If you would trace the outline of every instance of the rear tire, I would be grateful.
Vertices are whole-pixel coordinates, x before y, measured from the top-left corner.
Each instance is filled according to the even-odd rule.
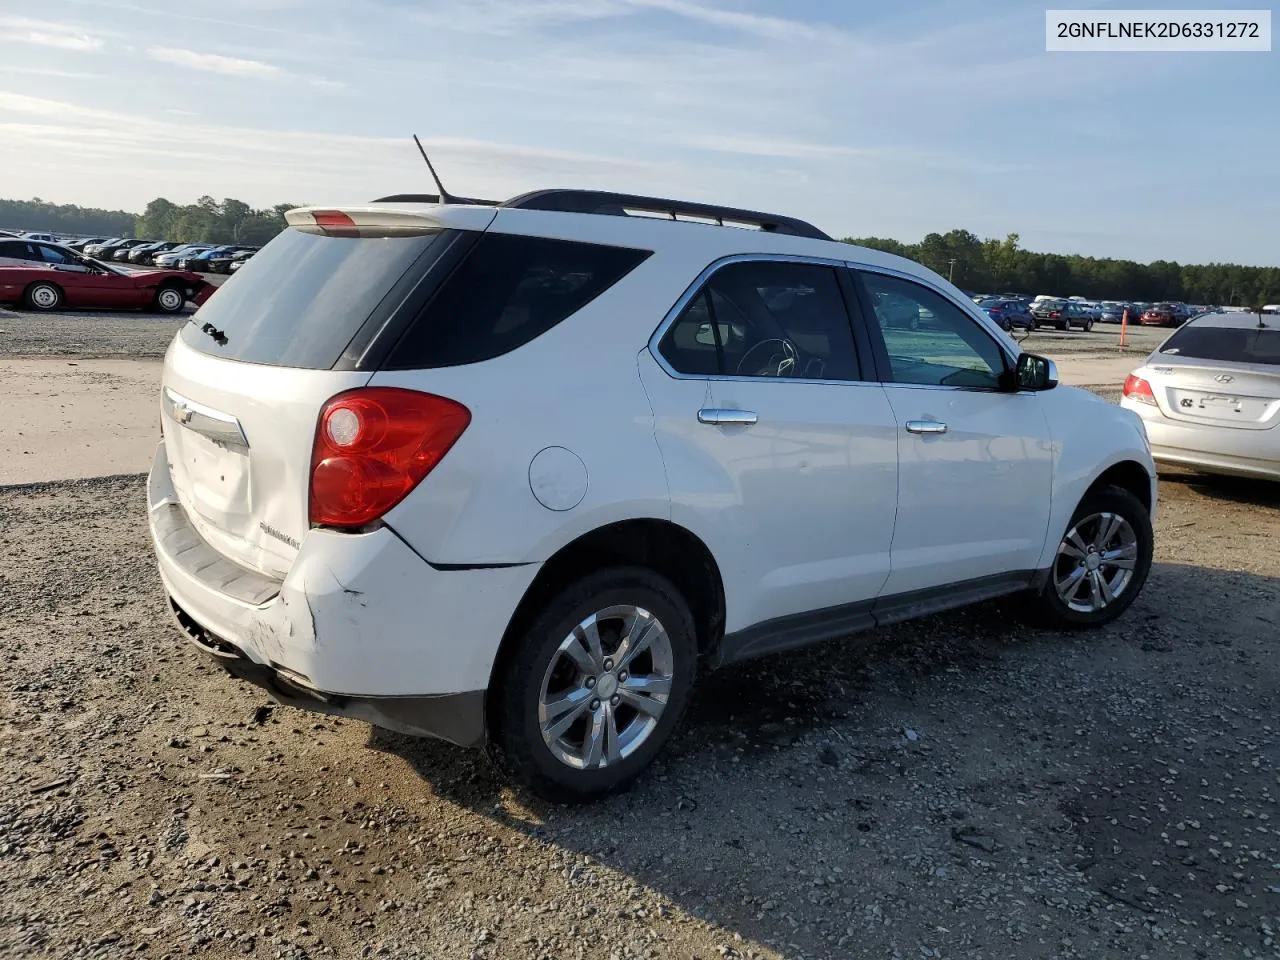
[[[156,295],[154,306],[156,311],[167,314],[174,314],[180,312],[185,305],[186,300],[185,291],[177,286],[171,284],[160,288]]]
[[[564,588],[538,613],[497,668],[490,696],[490,753],[500,767],[544,798],[559,802],[583,802],[625,789],[644,771],[670,737],[686,708],[696,671],[697,645],[693,619],[686,601],[667,579],[645,568],[618,567],[586,576]]]
[[[1044,587],[1033,598],[1033,610],[1044,625],[1060,629],[1096,628],[1115,620],[1134,602],[1149,576],[1153,551],[1153,535],[1149,512],[1133,494],[1121,487],[1111,486],[1091,490],[1078,505],[1061,540]]]
[[[53,283],[46,281],[39,281],[28,287],[24,295],[24,303],[28,308],[44,312],[57,310],[62,305],[64,296],[60,287]]]
[[[1087,333],[1091,332],[1093,328],[1093,321],[1089,320],[1091,321],[1086,321],[1083,327],[1083,331]]]

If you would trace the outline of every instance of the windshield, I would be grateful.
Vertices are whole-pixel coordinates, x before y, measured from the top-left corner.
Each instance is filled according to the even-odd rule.
[[[1163,354],[1218,361],[1274,365],[1280,364],[1280,329],[1273,327],[1252,329],[1208,326],[1185,326],[1166,341],[1159,352]]]

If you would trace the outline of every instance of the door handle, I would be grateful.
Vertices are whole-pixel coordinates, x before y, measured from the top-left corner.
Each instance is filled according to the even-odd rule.
[[[697,417],[700,423],[715,425],[751,425],[757,423],[758,417],[755,412],[737,409],[705,408],[698,411]]]
[[[905,423],[905,428],[907,432],[915,434],[930,435],[936,435],[945,434],[948,428],[946,424],[941,422],[930,420],[910,420]]]

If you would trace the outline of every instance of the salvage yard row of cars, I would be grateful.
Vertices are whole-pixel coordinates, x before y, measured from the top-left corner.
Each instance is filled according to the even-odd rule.
[[[0,239],[20,239],[34,242],[53,243],[76,251],[99,261],[146,266],[157,266],[206,273],[230,274],[261,248],[251,245],[196,242],[161,241],[129,238],[67,237],[46,233],[0,231]]]
[[[1089,332],[1095,323],[1121,323],[1127,311],[1129,322],[1140,325],[1177,327],[1190,318],[1217,309],[1202,305],[1194,306],[1179,302],[1150,303],[1129,301],[1091,301],[1081,297],[1032,296],[1020,294],[974,294],[971,299],[1006,331],[1021,328],[1030,331],[1040,326],[1051,326],[1061,330],[1080,329]]]
[[[0,303],[9,303],[44,312],[68,308],[140,309],[172,314],[181,312],[189,301],[198,306],[204,303],[217,287],[191,269],[173,269],[162,266],[149,269],[126,270],[86,254],[72,246],[26,236],[18,237],[0,237]]]

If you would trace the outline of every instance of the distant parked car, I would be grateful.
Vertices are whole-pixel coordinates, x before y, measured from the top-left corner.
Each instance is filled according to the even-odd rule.
[[[75,263],[27,263],[21,266],[0,266],[0,302],[17,303],[37,311],[51,311],[66,307],[94,307],[124,309],[150,309],[165,313],[179,313],[189,299],[201,305],[217,289],[197,275],[175,271],[124,272],[100,262],[79,257]],[[41,244],[41,250],[57,249],[51,245]]]
[[[108,251],[109,256],[104,256],[103,259],[109,259],[118,262],[127,262],[128,256],[133,250],[151,246],[155,241],[144,241],[137,244],[130,246],[123,244]]]
[[[25,239],[37,242],[59,243],[62,239],[56,235],[49,233],[26,232],[21,235]]]
[[[1107,323],[1121,323],[1126,310],[1129,310],[1129,318],[1132,322],[1137,320],[1138,314],[1134,312],[1132,305],[1122,302],[1104,302],[1101,306],[1099,321]]]
[[[258,248],[240,248],[233,251],[214,254],[207,259],[207,267],[210,272],[224,274],[231,272],[231,266],[234,262],[246,260],[255,253]]]
[[[211,248],[212,244],[190,244],[158,255],[153,258],[154,265],[166,268],[175,267],[179,260],[192,255],[198,251],[206,250]]]
[[[237,248],[232,245],[218,245],[207,249],[193,252],[178,259],[175,265],[180,269],[186,269],[201,272],[210,272],[208,264],[210,257],[222,254],[228,254],[234,252]]]
[[[128,262],[138,264],[148,264],[152,262],[152,258],[157,254],[169,251],[181,246],[180,242],[170,241],[156,241],[135,247],[126,251],[124,258]]]
[[[1087,332],[1091,331],[1094,321],[1091,313],[1079,302],[1067,300],[1046,300],[1032,306],[1032,313],[1038,324],[1048,324],[1065,331],[1077,326]]]
[[[116,238],[102,243],[86,245],[83,252],[89,256],[100,259],[110,259],[116,250],[121,248],[128,249],[151,242],[144,239],[137,239]]]
[[[67,242],[62,245],[83,253],[85,246],[104,242],[109,238],[93,237],[87,237],[85,238],[77,238]]]
[[[1019,301],[1001,299],[985,301],[978,306],[1007,332],[1017,327],[1032,331],[1036,329],[1036,319],[1028,305]]]
[[[1152,306],[1141,315],[1140,324],[1146,326],[1165,326],[1169,327],[1178,326],[1182,321],[1181,313],[1177,306],[1169,303],[1160,303]]]
[[[207,249],[212,245],[201,243],[178,242],[166,249],[151,251],[145,254],[143,261],[158,265],[159,258],[173,258],[165,262],[164,266],[173,266],[177,259],[180,259],[181,255],[190,251]]]
[[[1280,324],[1259,324],[1257,314],[1218,312],[1197,317],[1169,336],[1125,382],[1122,405],[1143,417],[1155,461],[1187,466],[1208,472],[1280,480]]]

